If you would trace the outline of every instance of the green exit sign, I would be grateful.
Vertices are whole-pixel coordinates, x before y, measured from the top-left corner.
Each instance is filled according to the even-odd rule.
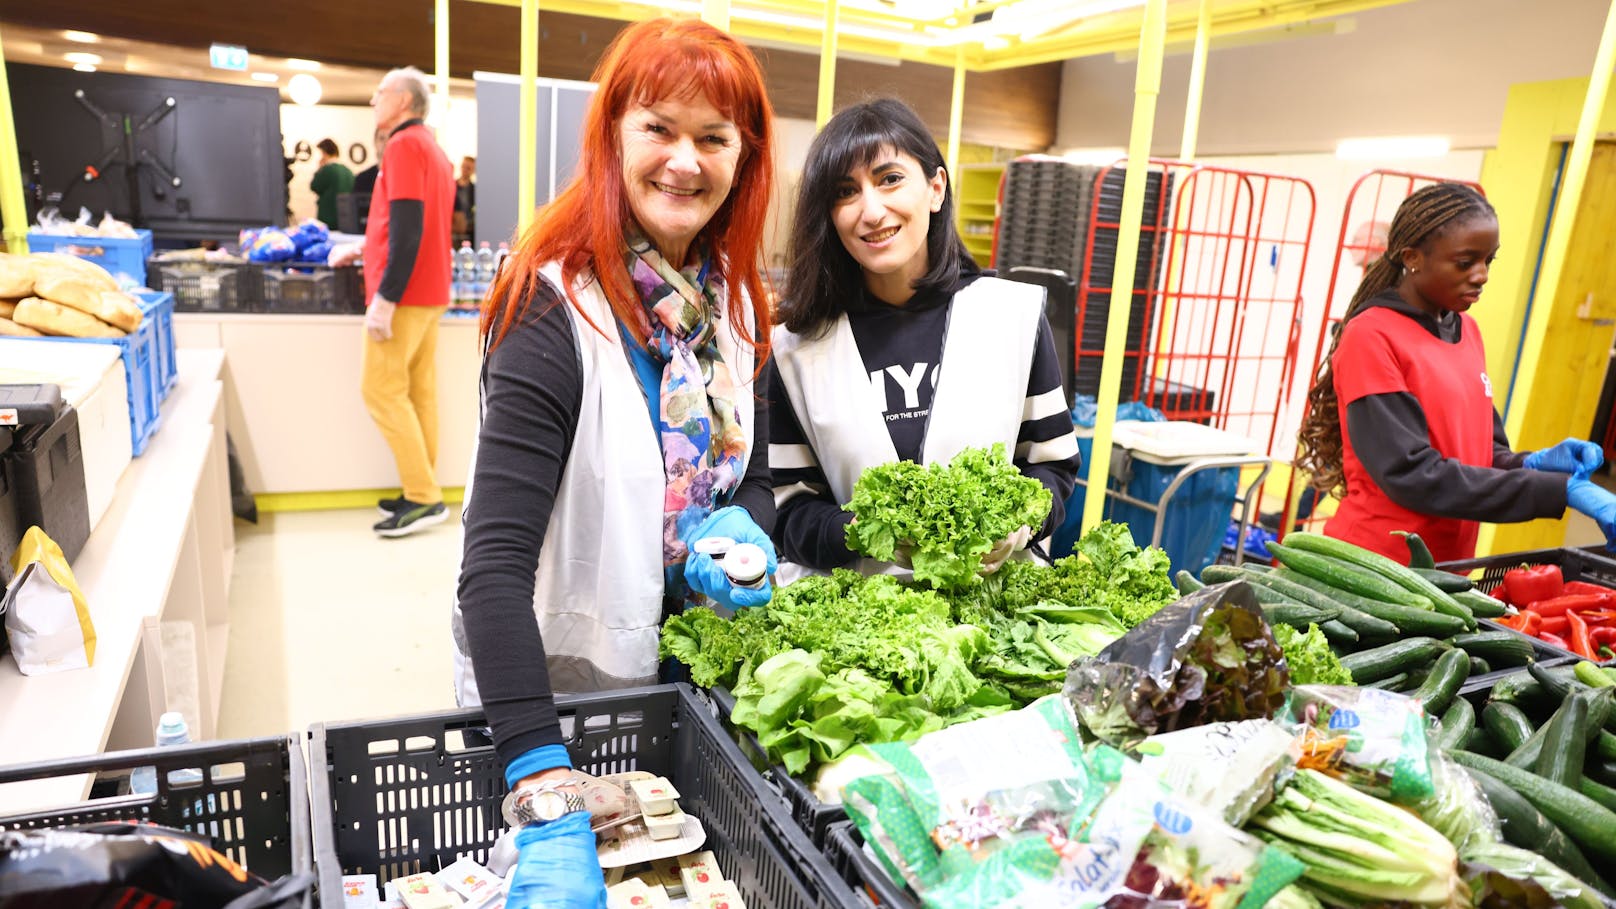
[[[211,44],[210,49],[210,63],[215,68],[239,71],[245,71],[248,67],[248,50],[244,47],[221,44]]]

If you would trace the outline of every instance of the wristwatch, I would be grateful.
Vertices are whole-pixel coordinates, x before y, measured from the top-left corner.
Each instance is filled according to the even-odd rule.
[[[555,781],[519,787],[509,793],[502,802],[502,813],[507,824],[515,829],[531,823],[549,823],[569,813],[586,810],[586,804],[581,794],[568,787],[572,781]]]

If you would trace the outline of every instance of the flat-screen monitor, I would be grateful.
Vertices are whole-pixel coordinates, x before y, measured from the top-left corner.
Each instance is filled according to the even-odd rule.
[[[285,222],[287,189],[280,130],[278,89],[27,65],[8,63],[7,68],[30,222],[41,206],[55,205],[70,219],[86,206],[98,221],[104,212],[154,231],[158,241],[233,240],[241,229]]]

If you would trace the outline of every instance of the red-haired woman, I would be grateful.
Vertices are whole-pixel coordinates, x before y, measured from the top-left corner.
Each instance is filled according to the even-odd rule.
[[[756,390],[771,325],[758,264],[772,177],[772,114],[757,61],[742,43],[700,21],[660,19],[627,26],[608,49],[593,78],[600,85],[585,115],[577,175],[521,239],[492,288],[483,318],[482,421],[463,513],[465,540],[455,616],[456,686],[462,704],[483,704],[513,792],[506,811],[523,849],[511,900],[547,893],[548,905],[573,905],[553,895],[600,885],[588,815],[578,811],[551,691],[589,691],[656,683],[659,623],[699,595],[733,608],[766,603],[770,589],[735,588],[709,554],[690,555],[691,542],[720,536],[762,547],[771,574],[775,567],[765,405]]]

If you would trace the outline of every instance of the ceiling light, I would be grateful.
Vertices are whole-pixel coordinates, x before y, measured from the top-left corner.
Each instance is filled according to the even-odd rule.
[[[1336,158],[1343,160],[1368,160],[1402,158],[1440,157],[1449,153],[1450,143],[1446,137],[1398,137],[1354,138],[1339,141],[1336,150]]]
[[[288,58],[285,65],[290,68],[311,71],[319,71],[322,65],[317,61],[298,58]]]
[[[1002,50],[1008,48],[1010,44],[1009,38],[989,35],[982,42],[982,48],[987,51],[993,51]]]
[[[63,37],[67,40],[79,43],[95,43],[99,41],[99,36],[94,33],[84,31],[72,30],[67,30],[63,32]]]
[[[86,63],[78,63],[73,66],[73,69],[79,72],[92,73],[97,71],[97,67],[94,65]]]
[[[65,60],[77,64],[97,65],[103,62],[103,58],[98,54],[83,52],[71,52],[63,55]]]
[[[270,72],[260,72],[251,72],[251,78],[256,81],[260,82],[271,83],[277,82],[279,78],[278,74]]]
[[[317,78],[307,73],[300,73],[291,77],[287,84],[286,88],[293,102],[299,105],[308,106],[317,105],[323,95],[323,87]]]

